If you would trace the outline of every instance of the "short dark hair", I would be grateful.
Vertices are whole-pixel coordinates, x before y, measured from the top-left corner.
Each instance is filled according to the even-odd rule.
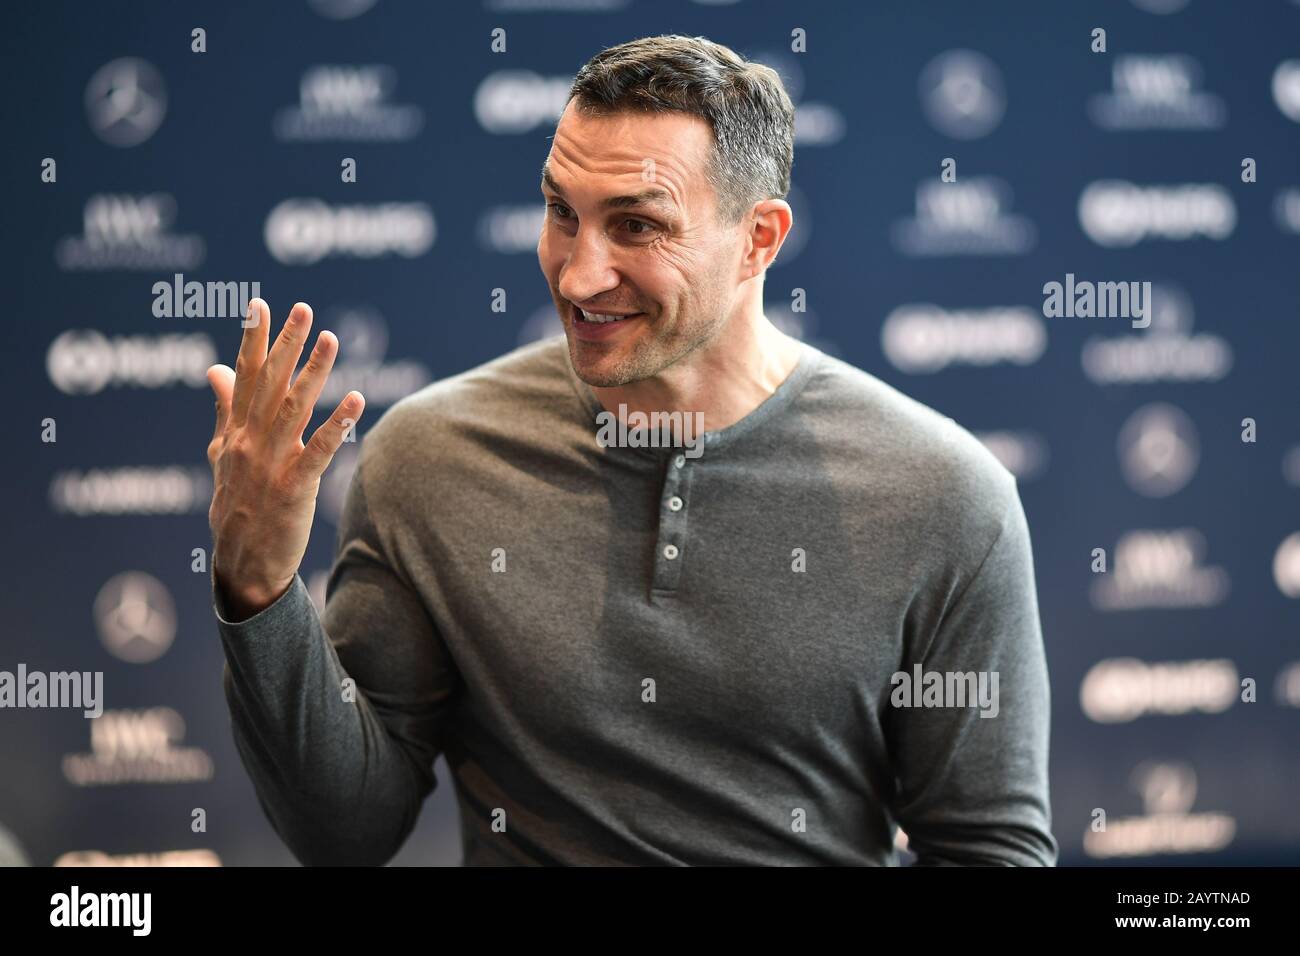
[[[734,226],[757,200],[787,197],[793,160],[794,107],[777,73],[770,67],[743,59],[729,48],[702,37],[663,35],[637,39],[603,50],[584,65],[574,79],[569,96],[583,112],[606,115],[624,111],[677,111],[699,115],[711,124],[715,146],[706,175],[716,194],[718,220]]]

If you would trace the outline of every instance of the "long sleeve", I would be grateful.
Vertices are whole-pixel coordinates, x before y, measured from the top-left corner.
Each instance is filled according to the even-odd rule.
[[[366,500],[363,455],[348,492],[324,614],[319,616],[300,575],[277,601],[249,619],[232,623],[213,580],[213,605],[226,658],[223,679],[236,745],[269,820],[299,861],[307,865],[382,865],[393,857],[413,829],[424,799],[437,785],[433,770],[456,696],[459,676],[423,605],[386,558]]]
[[[920,865],[1055,865],[1058,847],[1051,833],[1048,775],[1050,700],[1046,662],[1039,618],[1028,526],[1013,483],[997,535],[973,575],[955,584],[952,599],[945,602],[920,663],[923,673],[984,675],[987,707],[969,700],[963,706],[893,708],[890,717],[890,742],[897,783],[895,814]],[[906,662],[914,677],[916,659]]]

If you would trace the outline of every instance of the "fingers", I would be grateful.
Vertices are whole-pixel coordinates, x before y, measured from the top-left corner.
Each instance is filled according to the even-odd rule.
[[[304,478],[315,479],[320,477],[343,442],[345,436],[358,420],[364,407],[364,397],[355,390],[349,392],[336,408],[333,414],[311,436],[298,460],[298,466]]]
[[[210,367],[207,371],[207,378],[216,398],[216,423],[213,435],[214,440],[224,432],[230,417],[236,373],[226,365],[218,364]]]
[[[269,307],[261,298],[253,298],[249,304],[248,321],[245,325],[235,369],[236,377],[233,390],[231,421],[235,426],[242,426],[246,422],[250,403],[261,368],[265,361],[269,334]]]
[[[286,322],[261,368],[248,410],[248,424],[256,432],[264,432],[269,429],[287,392],[291,376],[296,367],[311,327],[312,310],[306,303],[300,302],[294,305]]]
[[[274,442],[284,443],[298,439],[311,418],[316,403],[333,366],[338,353],[338,340],[334,334],[326,330],[319,333],[315,346],[279,408],[271,429],[271,437]]]

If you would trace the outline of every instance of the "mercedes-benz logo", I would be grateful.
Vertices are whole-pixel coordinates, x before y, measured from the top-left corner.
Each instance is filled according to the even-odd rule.
[[[377,0],[309,0],[309,5],[321,16],[329,19],[338,20],[350,19],[358,16],[373,7]]]
[[[363,306],[334,308],[329,314],[328,326],[334,332],[339,342],[338,354],[342,360],[357,364],[380,364],[385,357],[388,343],[388,333],[385,321],[375,309]]]
[[[1146,12],[1159,15],[1166,15],[1179,12],[1188,4],[1189,0],[1132,0],[1133,5]]]
[[[1152,760],[1142,762],[1132,771],[1131,784],[1142,795],[1145,814],[1176,813],[1186,813],[1194,805],[1197,789],[1197,777],[1191,766],[1183,762],[1172,761],[1166,762]]]
[[[1199,442],[1194,424],[1182,410],[1168,403],[1154,403],[1136,410],[1124,424],[1119,434],[1118,447],[1121,467],[1127,482],[1138,492],[1149,497],[1165,497],[1182,489],[1194,475],[1199,462]]]
[[[143,572],[129,571],[117,575],[107,581],[100,590],[94,602],[94,616],[103,645],[113,656],[130,663],[149,663],[161,657],[173,643],[176,627],[176,613],[174,603],[166,587],[154,577]]]
[[[108,144],[120,147],[135,146],[149,139],[160,126],[166,113],[167,101],[165,85],[159,72],[148,62],[135,58],[121,58],[107,63],[92,76],[86,88],[85,101],[89,123],[93,131]]]
[[[929,62],[922,72],[919,83],[921,100],[928,119],[940,132],[957,139],[974,139],[988,134],[999,124],[1005,111],[1006,99],[1001,75],[993,61],[981,53],[958,49],[942,53]]]

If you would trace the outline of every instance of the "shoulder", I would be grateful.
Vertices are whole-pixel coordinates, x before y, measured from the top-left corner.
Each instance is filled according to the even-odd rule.
[[[475,367],[426,385],[390,406],[365,430],[358,449],[357,474],[362,474],[368,503],[378,513],[407,516],[423,508],[452,507],[448,489],[494,480],[501,475],[501,458],[520,456],[556,440],[556,436],[580,424],[579,399],[570,376],[566,341],[561,336],[526,345]]]
[[[892,504],[913,519],[923,520],[927,533],[948,543],[953,548],[982,556],[999,535],[1006,520],[1020,504],[1014,476],[974,435],[952,418],[912,398],[873,375],[842,360],[823,354],[818,372],[805,391],[805,404],[816,420],[813,431],[830,435],[837,451],[866,477],[873,500]]]
[[[478,410],[491,411],[556,394],[572,394],[567,371],[567,350],[564,337],[552,337],[520,347],[475,367],[431,383],[394,403],[375,426],[375,430],[413,425],[435,416],[467,416]]]
[[[387,409],[364,435],[368,455],[399,456],[404,449],[428,449],[432,443],[496,429],[526,425],[528,416],[544,416],[547,411],[577,399],[569,377],[567,352],[564,337],[555,337],[525,345],[477,366],[429,384],[404,397]]]

